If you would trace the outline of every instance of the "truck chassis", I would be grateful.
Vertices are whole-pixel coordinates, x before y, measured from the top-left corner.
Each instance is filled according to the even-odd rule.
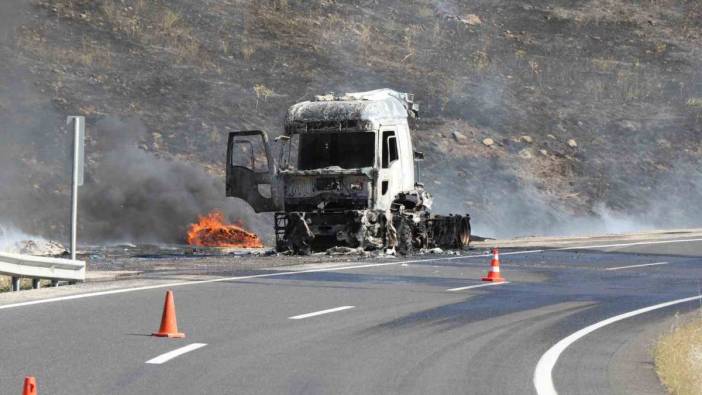
[[[380,211],[362,210],[339,210],[341,211],[293,212],[276,212],[274,216],[276,243],[276,251],[290,251],[297,254],[308,254],[314,250],[321,250],[342,244],[354,248],[373,250],[395,246],[400,254],[410,254],[418,250],[438,247],[442,248],[463,249],[469,245],[471,232],[470,215],[431,216],[427,213],[419,217],[413,213],[388,213]]]

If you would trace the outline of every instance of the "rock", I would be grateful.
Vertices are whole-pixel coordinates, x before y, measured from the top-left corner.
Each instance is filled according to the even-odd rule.
[[[453,131],[451,135],[456,142],[460,144],[465,144],[468,142],[468,138],[463,134],[457,131]]]
[[[434,254],[442,254],[443,252],[442,248],[436,247],[431,249],[427,252]]]
[[[473,26],[481,25],[482,23],[480,17],[474,14],[469,14],[459,18],[459,20],[463,23],[468,25]]]
[[[484,145],[489,147],[494,145],[495,143],[495,141],[491,138],[486,138],[482,140],[482,142]]]
[[[619,127],[630,132],[634,132],[638,131],[641,127],[642,126],[638,123],[633,121],[628,120],[624,120],[624,121],[619,122]]]
[[[544,149],[540,149],[539,152],[541,154],[545,156],[548,156],[548,151]]]
[[[551,139],[556,140],[556,137],[552,134],[548,134],[547,137]]]
[[[59,256],[67,253],[65,247],[59,243],[54,241],[39,239],[33,240],[21,240],[6,248],[6,252],[29,255],[40,256]]]
[[[662,147],[668,149],[672,147],[671,143],[667,140],[662,138],[657,140],[657,144]]]
[[[528,149],[524,149],[520,151],[519,152],[519,156],[524,159],[532,159],[533,157],[532,151]]]
[[[527,135],[524,135],[520,137],[519,140],[520,141],[530,144],[533,143],[533,139],[532,137]]]
[[[576,148],[578,146],[577,142],[573,139],[569,139],[567,142],[567,145],[572,148]]]

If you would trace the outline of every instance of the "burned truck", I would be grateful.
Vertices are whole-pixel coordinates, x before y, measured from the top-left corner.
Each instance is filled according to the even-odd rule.
[[[226,179],[226,195],[246,200],[256,212],[274,212],[276,250],[304,254],[336,245],[409,254],[419,249],[434,247],[463,248],[469,245],[471,232],[469,215],[435,215],[431,213],[432,196],[416,178],[414,163],[423,160],[423,154],[413,150],[410,128],[418,118],[418,107],[412,95],[387,89],[365,92],[317,96],[312,100],[293,105],[287,112],[283,133],[271,145],[267,133],[259,130],[231,132],[228,141]]]

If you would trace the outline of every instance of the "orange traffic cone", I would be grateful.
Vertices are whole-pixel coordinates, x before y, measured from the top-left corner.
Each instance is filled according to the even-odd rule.
[[[175,338],[184,338],[186,334],[178,332],[173,294],[172,290],[168,290],[166,294],[163,313],[159,331],[152,334],[153,336]]]
[[[30,376],[26,376],[24,382],[23,391],[23,395],[37,395],[36,382],[36,381],[35,377]]]
[[[487,276],[482,278],[483,281],[500,282],[504,282],[505,280],[500,273],[500,268],[499,253],[498,248],[494,248],[492,252],[493,253],[493,257],[491,262],[491,266]]]

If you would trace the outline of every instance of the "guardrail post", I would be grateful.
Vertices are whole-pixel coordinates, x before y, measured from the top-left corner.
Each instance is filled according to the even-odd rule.
[[[41,280],[37,278],[33,278],[35,279],[32,279],[32,288],[35,289],[40,289],[41,287]]]
[[[18,277],[13,276],[11,279],[11,291],[16,292],[16,291],[20,291],[21,279],[22,278]]]

